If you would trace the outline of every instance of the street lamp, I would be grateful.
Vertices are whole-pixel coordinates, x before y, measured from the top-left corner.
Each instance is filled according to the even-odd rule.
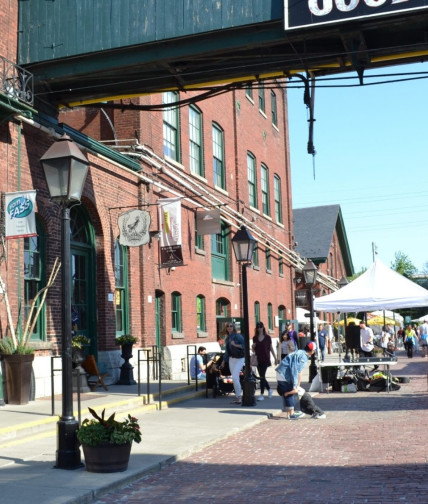
[[[316,341],[314,333],[314,316],[313,293],[313,286],[315,285],[317,276],[317,268],[311,260],[308,260],[302,270],[306,286],[309,287],[310,317],[310,336],[312,341]],[[317,369],[315,361],[315,353],[311,357],[311,363],[309,367],[309,380],[311,383],[317,373]],[[317,347],[317,351],[319,350]]]
[[[65,469],[75,469],[82,466],[79,445],[77,438],[78,423],[73,414],[72,355],[71,315],[71,270],[70,247],[70,207],[74,202],[79,204],[88,170],[89,162],[69,136],[64,135],[52,145],[40,160],[42,165],[51,198],[61,209],[62,214],[61,241],[62,283],[62,415],[57,424],[57,439],[56,468]]]
[[[243,406],[254,406],[256,402],[255,399],[255,382],[251,374],[250,357],[249,330],[248,290],[247,283],[247,266],[251,264],[256,241],[245,226],[241,226],[232,239],[232,243],[235,255],[236,261],[241,264],[242,270],[242,284],[243,314],[244,322],[243,327],[244,345],[245,367],[242,403]]]

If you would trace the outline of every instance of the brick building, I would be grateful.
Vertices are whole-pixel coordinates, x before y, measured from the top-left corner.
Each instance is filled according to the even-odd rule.
[[[116,336],[129,333],[138,338],[138,346],[163,349],[165,378],[187,377],[186,357],[189,345],[218,349],[217,338],[226,320],[243,320],[241,271],[232,253],[231,240],[240,226],[245,225],[257,241],[257,250],[248,277],[250,335],[257,320],[263,320],[272,336],[276,337],[282,320],[295,318],[294,285],[295,272],[305,263],[294,249],[286,97],[283,81],[273,81],[215,94],[202,101],[202,92],[171,92],[59,111],[49,101],[49,93],[33,97],[30,72],[16,66],[18,19],[18,4],[1,1],[0,15],[2,76],[0,94],[0,158],[3,162],[0,189],[3,193],[36,189],[37,237],[5,240],[0,271],[7,289],[13,323],[21,333],[35,292],[44,287],[61,248],[59,210],[50,200],[40,161],[47,149],[66,132],[89,160],[89,171],[80,205],[71,209],[71,251],[73,324],[78,332],[91,338],[90,351],[108,372],[112,381],[117,379],[121,358]],[[57,279],[50,291],[30,339],[34,351],[35,397],[50,395],[50,357],[61,353],[61,280]],[[157,204],[167,198],[176,198],[180,202],[182,265],[170,268],[161,263],[159,234],[162,230]],[[141,210],[150,215],[149,243],[139,246],[124,246],[119,240],[118,217],[132,209]],[[220,211],[220,228],[215,234],[198,235],[197,216],[208,210]],[[5,303],[0,303],[1,337],[9,336],[10,328]],[[328,289],[335,289],[335,279],[321,274],[321,283]]]

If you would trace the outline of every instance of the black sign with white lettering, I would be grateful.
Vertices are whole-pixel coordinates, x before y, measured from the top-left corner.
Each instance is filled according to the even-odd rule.
[[[390,14],[428,8],[428,0],[285,0],[285,29],[301,28],[304,27],[336,22],[340,22],[373,16]]]

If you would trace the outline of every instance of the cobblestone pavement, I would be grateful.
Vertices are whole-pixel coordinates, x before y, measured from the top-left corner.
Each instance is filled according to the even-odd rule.
[[[325,420],[314,420],[307,417],[292,422],[278,416],[267,420],[250,429],[235,434],[158,472],[152,473],[97,500],[96,504],[139,503],[149,504],[169,503],[264,503],[275,504],[294,502],[301,504],[408,504],[428,502],[428,471],[427,454],[428,428],[427,360],[420,357],[408,360],[402,355],[394,372],[394,376],[410,376],[410,383],[402,384],[400,391],[388,393],[360,392],[355,394],[323,393],[313,399],[328,414]]]

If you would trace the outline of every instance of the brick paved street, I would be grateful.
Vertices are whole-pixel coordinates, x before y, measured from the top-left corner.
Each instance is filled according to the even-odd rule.
[[[428,424],[427,360],[419,357],[409,360],[401,354],[399,363],[393,371],[395,376],[410,376],[410,383],[401,385],[401,391],[388,393],[360,392],[355,394],[325,393],[315,397],[315,401],[327,414],[327,420],[314,420],[308,417],[295,421],[288,421],[278,416],[267,420],[250,429],[233,435],[158,472],[152,473],[135,482],[97,500],[96,504],[137,503],[148,504],[194,502],[264,503],[339,504],[408,504],[428,502],[427,428]]]

